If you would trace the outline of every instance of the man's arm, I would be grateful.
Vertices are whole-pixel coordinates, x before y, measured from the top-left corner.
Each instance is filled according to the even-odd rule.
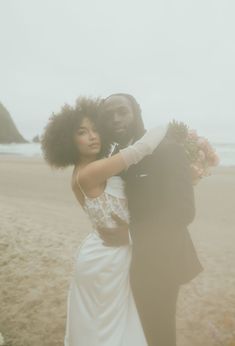
[[[120,246],[126,245],[132,243],[130,236],[129,229],[129,225],[117,215],[116,214],[112,214],[112,218],[116,221],[117,227],[113,228],[98,228],[98,231],[100,235],[104,242],[103,244],[107,246],[119,247]]]
[[[192,222],[195,216],[195,203],[194,192],[189,161],[183,147],[176,143],[170,142],[166,144],[165,148],[162,152],[162,158],[161,162],[163,165],[163,169],[165,182],[163,187],[164,189],[163,194],[162,209],[157,217],[157,222],[164,226],[186,226]],[[157,165],[155,169],[158,169]]]

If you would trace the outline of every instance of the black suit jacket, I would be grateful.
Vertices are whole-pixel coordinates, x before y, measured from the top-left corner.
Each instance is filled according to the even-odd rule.
[[[194,220],[195,214],[195,210],[194,191],[191,178],[189,162],[183,147],[176,143],[171,141],[165,137],[152,155],[145,158],[138,164],[130,167],[126,173],[124,178],[126,181],[126,191],[131,218],[130,227],[131,236],[133,241],[133,252],[132,267],[136,267],[136,272],[140,275],[144,275],[148,272],[155,273],[155,276],[172,281],[179,284],[185,283],[191,280],[203,270],[198,258],[187,227]]]

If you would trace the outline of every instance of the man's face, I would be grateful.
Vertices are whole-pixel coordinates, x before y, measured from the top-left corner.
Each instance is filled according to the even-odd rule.
[[[105,100],[102,109],[102,123],[106,130],[109,134],[113,140],[118,142],[123,145],[124,143],[131,139],[134,119],[133,111],[130,103],[128,99],[123,96],[112,96]]]

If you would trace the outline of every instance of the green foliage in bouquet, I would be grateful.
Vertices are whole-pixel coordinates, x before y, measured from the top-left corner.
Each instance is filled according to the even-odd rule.
[[[184,144],[188,135],[189,128],[188,127],[185,123],[176,121],[177,120],[174,120],[169,123],[167,133],[167,137],[175,141],[180,144]]]
[[[190,136],[190,132],[189,127],[183,122],[181,122],[174,120],[169,123],[167,133],[167,137],[171,140],[175,141],[176,143],[180,144],[185,147],[184,148],[188,157],[189,158],[191,163],[197,160],[199,148],[196,144],[197,138],[194,136]]]

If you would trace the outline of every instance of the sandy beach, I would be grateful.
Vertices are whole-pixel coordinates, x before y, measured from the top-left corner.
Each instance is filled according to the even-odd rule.
[[[71,168],[59,171],[54,171],[46,165],[41,158],[24,158],[20,156],[4,156],[0,157],[0,288],[0,331],[4,337],[8,346],[62,346],[65,328],[67,297],[67,292],[74,268],[74,256],[77,248],[89,231],[90,223],[72,193],[70,186]],[[177,317],[177,346],[235,346],[235,168],[219,168],[213,170],[213,175],[202,180],[195,188],[197,212],[196,217],[189,230],[205,271],[187,285],[182,286],[178,302]]]

